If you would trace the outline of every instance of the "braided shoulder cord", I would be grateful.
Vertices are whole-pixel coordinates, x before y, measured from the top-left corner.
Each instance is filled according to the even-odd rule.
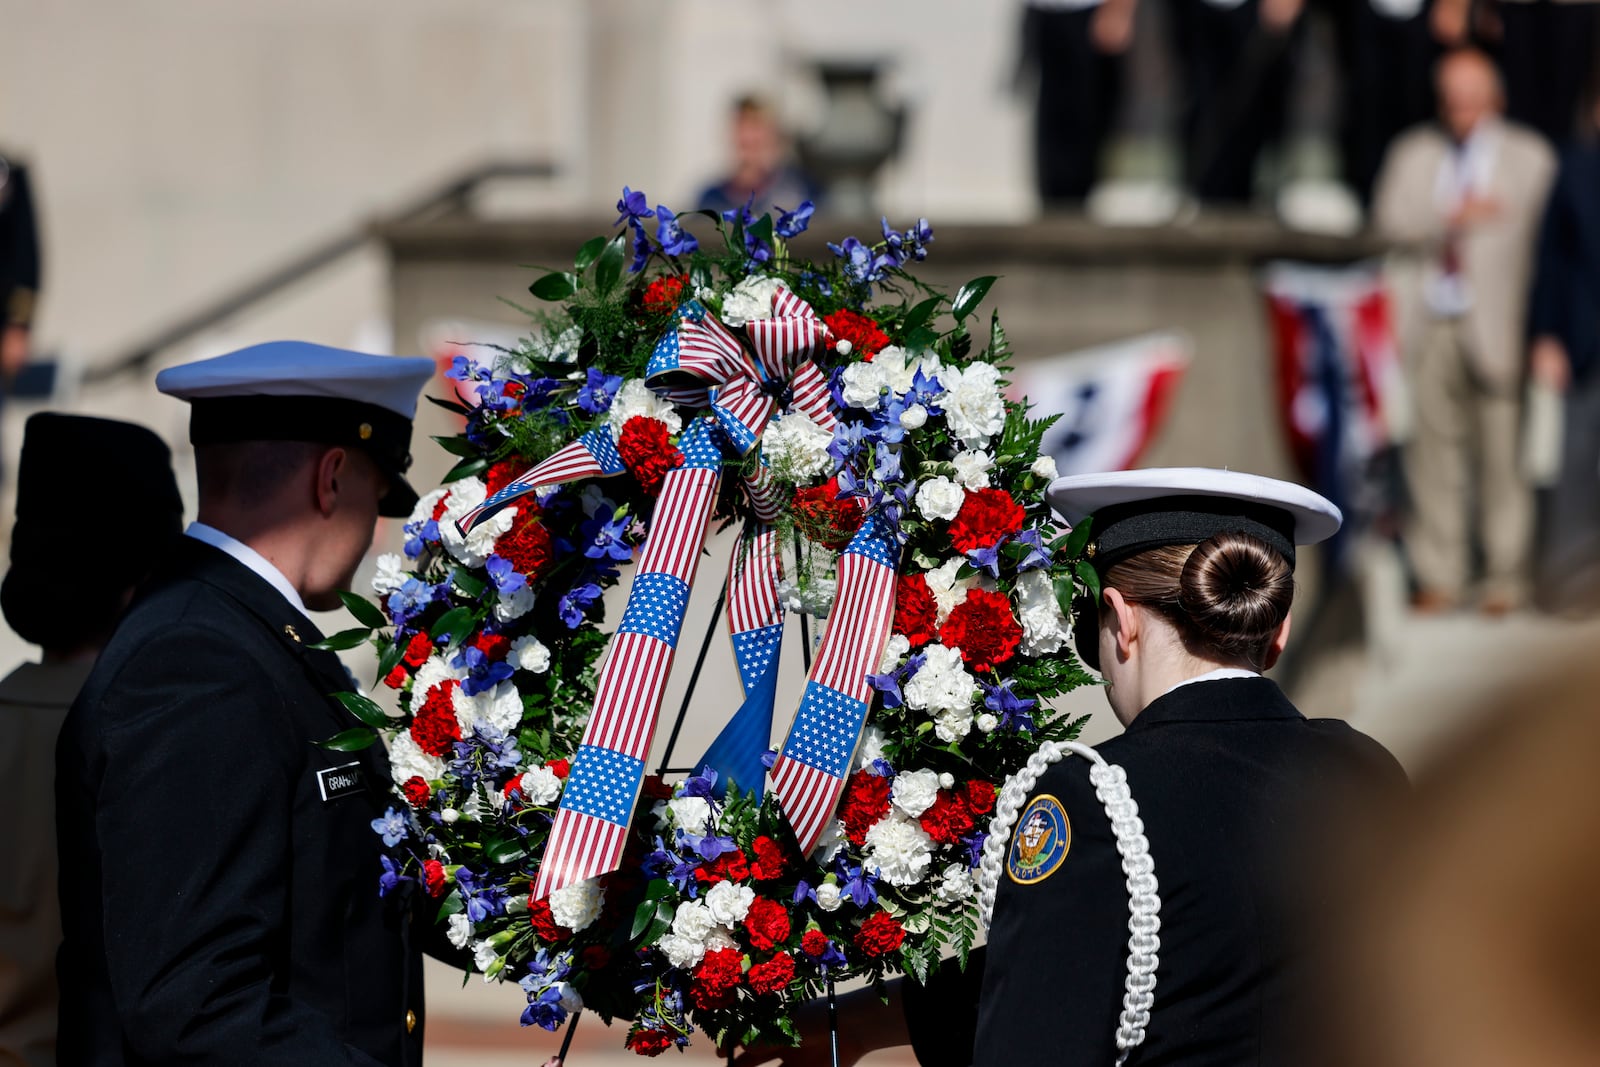
[[[1160,902],[1149,843],[1123,768],[1107,763],[1095,750],[1077,742],[1046,742],[1006,783],[999,796],[980,864],[978,901],[981,921],[989,926],[1011,833],[1023,807],[1045,770],[1071,752],[1091,762],[1090,779],[1110,821],[1126,879],[1130,914],[1126,989],[1116,1037],[1119,1067],[1144,1039],[1150,1017],[1159,959]]]

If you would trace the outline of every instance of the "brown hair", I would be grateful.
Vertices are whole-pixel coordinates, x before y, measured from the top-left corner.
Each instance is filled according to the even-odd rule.
[[[1143,551],[1106,569],[1103,585],[1116,588],[1127,600],[1156,609],[1177,626],[1187,645],[1216,659],[1241,660],[1262,670],[1273,638],[1288,613],[1294,594],[1292,565],[1283,555],[1256,537],[1241,533],[1220,533],[1199,544],[1168,546]]]

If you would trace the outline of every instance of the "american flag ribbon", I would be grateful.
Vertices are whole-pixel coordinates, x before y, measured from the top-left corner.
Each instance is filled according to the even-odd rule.
[[[808,855],[821,836],[836,807],[850,769],[873,697],[865,677],[876,672],[890,634],[900,544],[890,525],[876,513],[868,517],[839,558],[837,594],[824,637],[797,712],[771,774],[774,789],[803,853]]]
[[[594,708],[573,761],[533,892],[536,898],[619,867],[690,593],[721,475],[722,457],[710,419],[700,417],[690,423],[678,440],[685,463],[666,474],[622,618],[613,636],[599,676]]]
[[[464,515],[457,525],[465,533],[512,502],[542,486],[551,486],[584,478],[615,476],[626,470],[608,426],[601,426],[584,434],[508,484],[498,492]]]

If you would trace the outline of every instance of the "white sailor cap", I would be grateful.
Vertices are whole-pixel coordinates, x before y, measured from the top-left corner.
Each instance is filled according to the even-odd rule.
[[[1089,550],[1097,570],[1150,548],[1202,542],[1219,533],[1238,532],[1258,537],[1294,563],[1296,545],[1319,543],[1335,534],[1343,521],[1339,509],[1324,497],[1301,485],[1251,474],[1212,468],[1154,468],[1148,469],[1068,476],[1055,479],[1047,489],[1048,502],[1073,526],[1088,518],[1091,523]]]
[[[191,403],[190,441],[199,445],[255,440],[292,440],[359,447],[371,455],[393,482],[379,509],[385,516],[402,517],[409,515],[418,498],[403,476],[411,463],[410,444],[419,392],[436,371],[433,360],[374,355],[297,341],[279,341],[254,345],[222,356],[165,369],[155,378],[158,390]]]

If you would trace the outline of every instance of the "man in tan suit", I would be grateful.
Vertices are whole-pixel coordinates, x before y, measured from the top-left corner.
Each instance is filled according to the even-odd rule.
[[[1472,532],[1468,506],[1474,510],[1486,568],[1481,607],[1492,615],[1511,610],[1525,597],[1527,553],[1532,531],[1532,498],[1518,465],[1527,301],[1537,229],[1554,170],[1554,155],[1536,133],[1502,119],[1503,95],[1496,69],[1481,52],[1463,48],[1443,58],[1437,72],[1441,122],[1406,132],[1390,149],[1379,180],[1375,212],[1376,226],[1410,253],[1397,281],[1417,419],[1406,465],[1416,511],[1407,537],[1419,583],[1417,607],[1436,612],[1460,602],[1468,586]]]

